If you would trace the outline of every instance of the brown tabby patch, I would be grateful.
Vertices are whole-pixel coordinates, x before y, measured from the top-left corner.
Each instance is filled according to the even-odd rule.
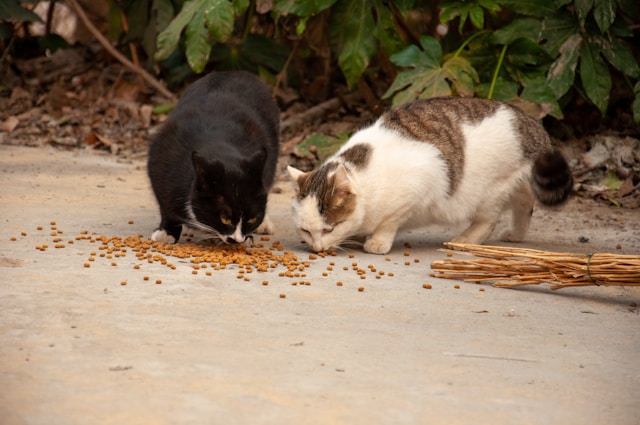
[[[300,177],[298,181],[299,187],[297,198],[300,200],[312,195],[316,197],[320,214],[329,225],[335,225],[343,221],[352,213],[355,208],[356,198],[349,188],[336,187],[334,173],[339,163],[331,161],[325,164],[316,170]]]
[[[367,164],[369,160],[371,152],[371,148],[365,144],[358,144],[353,146],[340,154],[344,161],[348,162],[354,166],[358,169],[364,168]]]

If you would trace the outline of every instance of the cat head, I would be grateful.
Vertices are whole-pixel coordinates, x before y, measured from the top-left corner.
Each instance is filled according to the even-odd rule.
[[[192,159],[195,176],[191,190],[188,207],[189,225],[219,237],[224,243],[243,243],[258,227],[263,222],[267,201],[268,190],[263,183],[263,172],[266,155],[266,151],[262,150],[248,158],[240,160],[236,163],[224,163],[218,160],[208,160],[197,152],[193,152]]]
[[[357,202],[357,195],[353,184],[345,165],[331,162],[312,172],[305,173],[290,166],[287,169],[295,190],[296,194],[292,202],[292,211],[295,225],[304,241],[315,251],[324,251],[338,246],[358,230],[362,222],[364,214]]]

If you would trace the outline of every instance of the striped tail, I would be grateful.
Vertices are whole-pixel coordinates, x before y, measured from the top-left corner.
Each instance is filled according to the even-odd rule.
[[[571,193],[573,188],[573,178],[568,163],[559,151],[553,151],[542,154],[535,160],[532,177],[532,188],[536,197],[543,205],[550,206],[559,205],[565,202]]]

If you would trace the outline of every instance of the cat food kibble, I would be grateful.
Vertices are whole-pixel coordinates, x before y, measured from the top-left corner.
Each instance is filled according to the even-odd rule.
[[[422,284],[423,288],[427,289],[431,289],[432,287],[432,285],[427,283],[423,284],[423,286]]]

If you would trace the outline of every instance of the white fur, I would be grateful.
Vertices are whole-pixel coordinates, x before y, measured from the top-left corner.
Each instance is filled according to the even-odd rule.
[[[455,192],[449,196],[447,164],[433,144],[408,139],[396,132],[381,126],[379,121],[372,126],[355,133],[331,160],[353,145],[366,143],[373,149],[368,164],[360,170],[346,164],[352,189],[357,198],[355,212],[344,222],[337,225],[331,232],[327,232],[327,225],[317,210],[316,198],[308,197],[299,202],[295,198],[292,207],[296,227],[310,232],[301,234],[315,251],[326,250],[355,235],[366,235],[364,251],[383,254],[389,251],[398,230],[419,227],[435,223],[448,224],[471,224],[469,228],[453,241],[465,243],[482,243],[490,234],[501,213],[510,201],[514,213],[513,228],[502,236],[510,240],[521,240],[529,223],[528,218],[533,202],[528,183],[531,172],[531,163],[523,157],[520,143],[511,123],[515,116],[510,109],[503,107],[494,115],[476,124],[462,126],[465,138],[464,167],[462,177]],[[289,173],[295,184],[300,172],[290,167]]]
[[[153,233],[152,232],[151,238],[153,241],[165,243],[169,244],[173,244],[176,242],[173,236],[167,234],[165,230],[156,229]]]

